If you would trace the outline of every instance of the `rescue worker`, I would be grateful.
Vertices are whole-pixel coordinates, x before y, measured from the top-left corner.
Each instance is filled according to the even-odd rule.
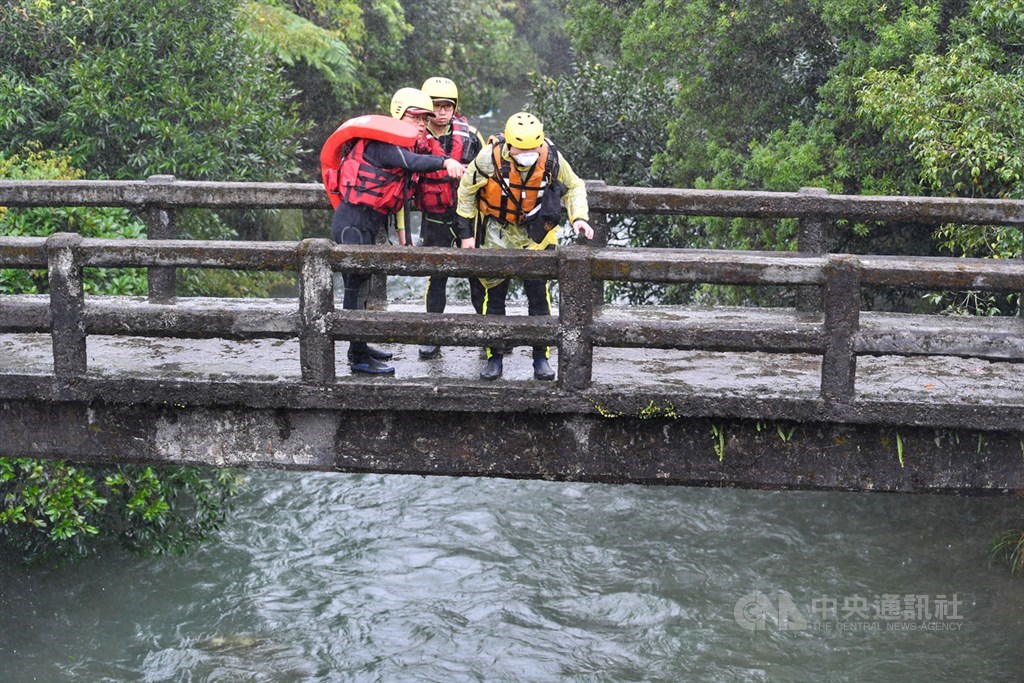
[[[407,148],[375,140],[358,138],[342,159],[340,169],[341,201],[333,215],[332,236],[338,244],[373,244],[379,231],[385,230],[388,217],[396,214],[402,209],[407,195],[411,190],[407,182],[413,173],[443,170],[452,178],[460,178],[465,169],[458,160],[433,154],[417,154]],[[396,92],[391,100],[390,111],[392,117],[415,124],[424,138],[428,118],[433,116],[433,103],[429,96],[416,88],[402,88]],[[394,368],[382,362],[391,359],[392,353],[369,346],[366,342],[351,341],[348,352],[348,358],[352,372],[385,375],[394,375]],[[361,273],[343,273],[344,284],[343,309],[348,310],[365,310],[371,275]],[[405,244],[408,237],[403,225],[399,224],[397,231],[400,244]]]
[[[585,186],[550,140],[546,139],[541,121],[532,114],[520,111],[507,120],[503,135],[492,138],[468,167],[459,184],[457,209],[459,233],[463,248],[473,244],[473,221],[479,215],[482,222],[481,249],[554,249],[563,202],[575,234],[591,239],[594,233],[588,222],[588,207]],[[523,279],[529,316],[551,315],[548,281],[540,279]],[[483,309],[485,315],[504,315],[509,283],[507,279],[480,279],[486,290]],[[534,377],[539,380],[553,380],[556,375],[549,362],[549,348],[536,345],[533,349]],[[491,346],[487,351],[488,360],[479,377],[485,380],[497,380],[503,373],[503,350]]]
[[[470,163],[483,147],[484,141],[478,131],[467,123],[467,119],[459,113],[459,93],[456,85],[450,78],[432,77],[425,80],[421,89],[432,98],[434,116],[427,120],[427,134],[438,142],[438,152],[466,164]],[[442,171],[418,174],[416,198],[416,207],[422,211],[421,240],[423,247],[459,247],[461,243],[456,228],[456,183]],[[443,313],[446,306],[447,276],[434,275],[429,277],[425,299],[427,313]],[[484,293],[483,287],[477,278],[470,278],[470,296],[475,309],[480,314]],[[419,357],[425,359],[435,357],[441,349],[438,345],[429,344],[419,347]]]

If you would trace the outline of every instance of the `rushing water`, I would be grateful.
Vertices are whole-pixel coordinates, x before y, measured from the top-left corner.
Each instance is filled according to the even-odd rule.
[[[184,557],[144,558],[116,555],[64,569],[30,573],[0,564],[0,681],[682,681],[938,680],[1019,681],[1024,675],[1024,579],[989,561],[989,544],[996,533],[1023,520],[1021,499],[647,487],[520,481],[257,471],[238,511],[217,539]]]

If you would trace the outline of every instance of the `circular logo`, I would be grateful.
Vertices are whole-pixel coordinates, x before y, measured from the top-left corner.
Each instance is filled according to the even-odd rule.
[[[762,631],[766,629],[768,616],[774,608],[766,595],[759,592],[753,592],[742,596],[734,605],[734,617],[737,623],[746,630],[753,631]]]

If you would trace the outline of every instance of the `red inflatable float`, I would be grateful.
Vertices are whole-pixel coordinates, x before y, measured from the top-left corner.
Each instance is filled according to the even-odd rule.
[[[336,208],[340,202],[339,173],[342,157],[347,150],[346,145],[352,140],[363,138],[412,148],[419,134],[419,130],[414,124],[387,116],[371,114],[349,119],[339,126],[324,144],[320,156],[322,179],[332,207]]]

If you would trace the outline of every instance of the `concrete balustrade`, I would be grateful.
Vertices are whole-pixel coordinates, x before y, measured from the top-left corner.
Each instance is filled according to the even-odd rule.
[[[156,461],[427,473],[431,449],[446,449],[434,422],[447,425],[459,447],[445,453],[440,473],[821,488],[859,488],[857,472],[794,474],[774,460],[759,473],[693,466],[694,444],[681,444],[710,420],[762,422],[785,419],[817,430],[819,445],[840,438],[851,447],[877,450],[869,430],[978,429],[1011,444],[1024,423],[1024,397],[1015,388],[1024,359],[1024,318],[983,319],[863,312],[860,307],[863,291],[890,287],[1011,293],[1024,291],[1024,261],[829,254],[829,233],[835,220],[893,220],[931,224],[953,222],[1024,226],[1024,202],[900,197],[839,197],[808,188],[797,193],[724,192],[613,187],[588,182],[598,235],[592,242],[544,252],[341,246],[320,238],[294,242],[209,242],[175,239],[175,210],[188,207],[328,209],[318,185],[186,182],[158,176],[147,181],[0,181],[0,206],[124,206],[142,213],[150,230],[149,240],[101,240],[60,233],[46,238],[0,237],[0,268],[47,270],[48,295],[0,295],[0,348],[45,333],[51,340],[50,373],[21,371],[0,361],[0,447],[52,458],[79,447],[90,461],[131,449],[121,435],[138,432]],[[458,312],[435,315],[389,305],[388,310],[344,311],[335,304],[334,273],[347,271],[384,275],[523,276],[558,280],[558,308],[554,317],[490,317]],[[344,340],[465,347],[551,345],[557,349],[558,382],[504,380],[494,383],[462,378],[361,379],[338,376],[336,344]],[[90,339],[297,341],[297,352],[277,380],[236,376],[170,377],[138,367],[123,375],[90,368]],[[817,359],[818,389],[811,394],[772,387],[747,394],[722,376],[722,390],[657,381],[607,383],[603,369],[616,348],[622,354],[670,350],[708,354],[764,354]],[[607,247],[606,217],[634,213],[799,218],[799,251],[786,253]],[[599,293],[605,281],[778,286],[796,289],[798,305],[791,309],[693,309],[604,305]],[[884,366],[861,367],[860,359],[934,358],[937,373],[953,359],[992,364],[996,392],[965,401],[972,377],[961,377],[925,400],[889,398],[878,386]],[[175,291],[177,268],[293,271],[299,286],[298,299],[258,300],[178,297]],[[1020,453],[1000,464],[995,479],[971,469],[947,487],[940,468],[916,482],[888,469],[880,487],[889,490],[1021,488]],[[83,268],[149,268],[149,298],[83,296]],[[190,419],[201,443],[176,460],[173,451],[170,413]],[[224,437],[218,419],[244,434],[239,455],[208,459],[209,445]],[[32,441],[32,424],[50,414],[72,420],[59,440]],[[530,462],[523,468],[502,451],[487,464],[468,457],[467,433],[489,449],[509,448]],[[622,458],[640,443],[657,443],[658,465],[623,464]],[[281,423],[266,458],[261,455],[257,417]],[[602,447],[612,454],[599,463],[591,461]],[[346,422],[370,431],[348,435]],[[544,460],[555,448],[561,465]],[[664,428],[659,438],[649,431],[655,422]],[[398,450],[383,456],[380,443]],[[551,433],[542,437],[525,423]]]

